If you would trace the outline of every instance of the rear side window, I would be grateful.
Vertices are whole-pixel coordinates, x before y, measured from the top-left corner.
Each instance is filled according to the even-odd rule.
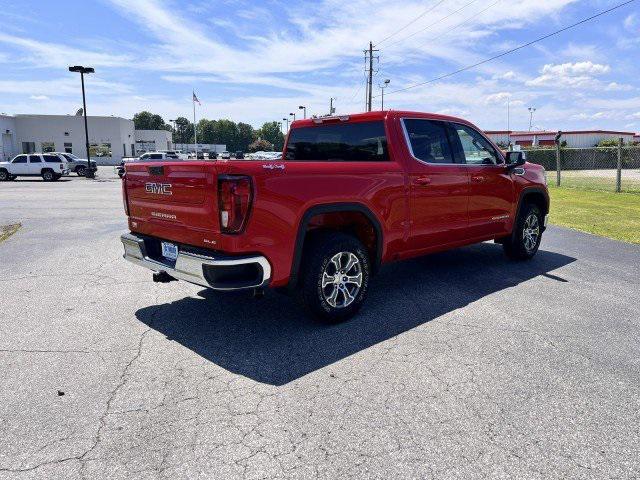
[[[371,122],[330,124],[294,129],[290,132],[285,159],[295,161],[329,161],[342,162],[385,161],[389,160],[385,130],[382,120]]]
[[[447,126],[445,122],[417,119],[404,119],[403,121],[407,134],[413,156],[421,161],[429,163],[447,164],[454,163],[450,145],[447,134]]]
[[[62,161],[58,156],[54,155],[44,155],[43,157],[46,163],[62,163]]]

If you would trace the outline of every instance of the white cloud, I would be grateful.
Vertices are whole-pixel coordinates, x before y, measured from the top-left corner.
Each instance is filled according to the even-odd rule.
[[[596,84],[595,77],[609,73],[611,69],[609,65],[599,64],[588,61],[583,62],[556,64],[547,64],[542,68],[540,76],[526,82],[526,86],[550,86],[555,87],[559,86],[580,88],[593,86]]]
[[[498,92],[500,93],[495,93],[487,96],[485,99],[485,103],[488,104],[504,104],[510,99],[511,95],[511,93],[505,92]]]
[[[35,100],[39,100],[40,101],[45,100],[49,100],[49,97],[45,95],[32,95],[28,98]]]

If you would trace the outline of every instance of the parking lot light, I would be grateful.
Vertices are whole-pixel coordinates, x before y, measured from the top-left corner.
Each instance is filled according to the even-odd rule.
[[[293,117],[293,121],[296,121],[296,114],[292,112],[293,113],[288,114]]]
[[[85,178],[95,178],[95,171],[91,165],[89,141],[88,137],[87,114],[84,81],[84,74],[89,74],[95,72],[94,68],[81,66],[69,66],[69,72],[80,73],[82,90],[84,124],[87,159],[87,167],[85,171]]]
[[[303,118],[306,119],[306,106],[300,105],[298,108],[303,110],[303,116],[304,114]]]

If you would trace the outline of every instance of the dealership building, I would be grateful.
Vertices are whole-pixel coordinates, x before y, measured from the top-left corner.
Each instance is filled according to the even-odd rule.
[[[637,140],[637,135],[633,132],[625,132],[605,130],[575,130],[573,131],[563,131],[561,141],[566,142],[566,146],[572,148],[590,148],[598,145],[601,140],[616,140],[623,137],[623,143],[629,143]],[[504,131],[485,131],[488,137],[496,143],[504,145],[514,144],[524,147],[551,146],[555,144],[555,137],[558,131],[533,131],[523,132],[502,130]]]
[[[7,160],[20,153],[45,152],[55,151],[72,153],[82,158],[86,158],[84,120],[82,116],[62,115],[37,115],[19,114],[17,115],[0,115],[0,131],[2,135],[0,146],[0,158]],[[138,155],[146,151],[172,149],[171,132],[163,130],[135,130],[133,120],[110,116],[87,116],[91,158],[104,165],[118,164],[123,157]]]

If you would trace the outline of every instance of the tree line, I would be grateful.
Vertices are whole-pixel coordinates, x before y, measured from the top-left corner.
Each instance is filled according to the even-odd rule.
[[[249,124],[226,119],[212,120],[202,118],[197,123],[196,127],[198,143],[211,144],[225,144],[228,151],[282,150],[284,143],[284,137],[279,122],[266,122],[260,128],[255,129]],[[144,110],[134,115],[133,119],[136,130],[158,130],[163,129],[173,132],[174,143],[194,143],[194,132],[193,123],[183,116],[175,119],[175,126],[167,124],[161,116]]]

